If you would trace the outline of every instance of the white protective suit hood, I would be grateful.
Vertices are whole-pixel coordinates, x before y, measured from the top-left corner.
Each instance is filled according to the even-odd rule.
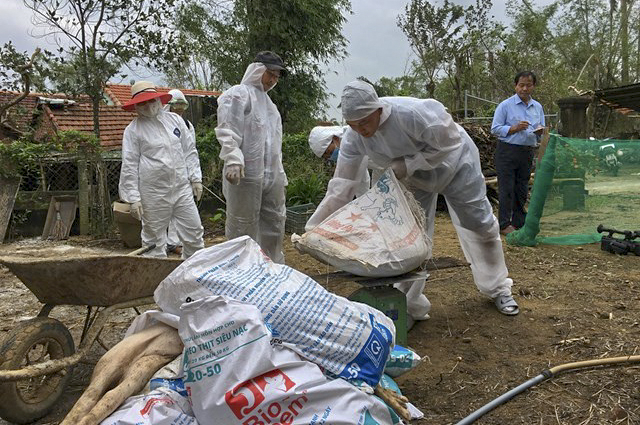
[[[241,81],[241,85],[242,84],[250,85],[259,89],[262,91],[265,91],[261,81],[263,75],[267,69],[265,65],[259,62],[254,62],[249,64]],[[266,90],[267,92],[273,89],[277,84],[276,82],[269,90]]]
[[[163,106],[163,110],[169,112],[171,112],[171,106],[177,103],[182,103],[186,104],[187,110],[189,107],[189,103],[183,93],[183,92],[177,89],[173,89],[168,92],[168,93],[172,96],[168,103],[164,105]]]
[[[348,83],[343,89],[341,101],[341,107],[343,116],[346,121],[356,121],[364,118],[383,107],[383,103],[379,99],[377,93],[372,85],[363,81],[358,80]]]
[[[318,157],[322,157],[327,148],[330,144],[334,136],[342,138],[343,135],[347,128],[342,126],[317,126],[312,129],[309,136],[309,145],[314,154]]]

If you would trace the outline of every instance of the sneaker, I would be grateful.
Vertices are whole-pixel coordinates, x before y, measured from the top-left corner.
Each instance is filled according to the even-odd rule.
[[[505,235],[506,235],[515,231],[516,229],[514,226],[510,225],[509,225],[503,229],[500,230],[500,234]]]

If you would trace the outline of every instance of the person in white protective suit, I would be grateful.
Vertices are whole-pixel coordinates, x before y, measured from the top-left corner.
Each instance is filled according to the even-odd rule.
[[[167,105],[164,106],[164,110],[178,114],[182,117],[190,133],[192,144],[186,148],[185,152],[191,152],[196,150],[196,138],[194,125],[185,117],[189,104],[183,92],[177,89],[171,89],[168,93],[172,96]],[[182,254],[182,245],[179,239],[175,223],[175,219],[172,219],[169,225],[167,233],[167,252],[171,253]],[[194,190],[194,195],[197,201],[201,200],[202,192],[202,188],[195,187]]]
[[[286,215],[285,198],[285,188],[287,180],[282,163],[282,125],[280,115],[275,105],[267,94],[276,84],[280,76],[286,72],[282,59],[273,52],[259,52],[254,62],[247,67],[241,83],[226,90],[218,99],[216,136],[221,146],[220,158],[224,161],[223,193],[226,200],[226,212],[225,235],[229,239],[247,235],[255,240],[266,254],[276,263],[285,263],[282,248]]]
[[[171,95],[157,92],[153,83],[140,80],[131,87],[132,99],[123,106],[123,110],[136,111],[138,115],[124,130],[122,148],[122,163],[119,186],[120,197],[131,205],[131,214],[142,221],[141,239],[144,246],[156,245],[145,256],[166,257],[167,229],[173,218],[178,236],[183,246],[182,258],[187,258],[204,246],[203,237],[203,229],[193,195],[202,194],[201,174],[197,152],[189,131],[184,121],[179,115],[163,110],[162,105],[171,100]]]
[[[311,131],[309,135],[309,145],[314,154],[318,157],[331,162],[336,162],[338,157],[342,136],[349,126],[316,126]],[[356,175],[356,179],[359,183],[354,192],[355,196],[359,197],[370,189],[370,178],[368,170],[368,161],[363,161],[361,166]]]
[[[306,226],[312,228],[353,198],[353,181],[365,155],[379,166],[392,169],[398,178],[409,187],[426,212],[428,237],[433,237],[436,201],[438,192],[444,196],[465,257],[470,264],[475,284],[481,293],[492,299],[500,312],[507,315],[516,315],[520,310],[511,293],[512,280],[508,277],[497,220],[488,201],[477,148],[464,129],[455,123],[443,105],[436,100],[405,97],[379,98],[371,84],[355,80],[344,87],[341,101],[343,117],[351,128],[346,132],[342,142],[335,173],[325,197]],[[408,288],[398,288],[407,293],[409,314],[415,319],[419,319],[419,314],[428,310],[428,302],[422,293],[425,283],[415,282]]]

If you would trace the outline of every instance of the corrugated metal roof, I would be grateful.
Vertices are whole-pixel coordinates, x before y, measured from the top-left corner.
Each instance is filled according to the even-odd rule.
[[[595,91],[594,95],[604,104],[618,110],[622,113],[626,114],[634,111],[636,112],[640,112],[640,83],[634,84],[611,88],[608,88]]]

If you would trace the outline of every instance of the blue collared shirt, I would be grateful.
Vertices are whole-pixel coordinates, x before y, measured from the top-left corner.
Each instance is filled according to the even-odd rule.
[[[545,126],[544,112],[540,103],[531,98],[527,105],[516,94],[499,104],[495,111],[491,128],[491,132],[497,136],[500,141],[517,145],[535,146],[539,137],[532,131],[541,126]],[[528,121],[530,124],[526,130],[507,135],[510,127],[521,121]]]

